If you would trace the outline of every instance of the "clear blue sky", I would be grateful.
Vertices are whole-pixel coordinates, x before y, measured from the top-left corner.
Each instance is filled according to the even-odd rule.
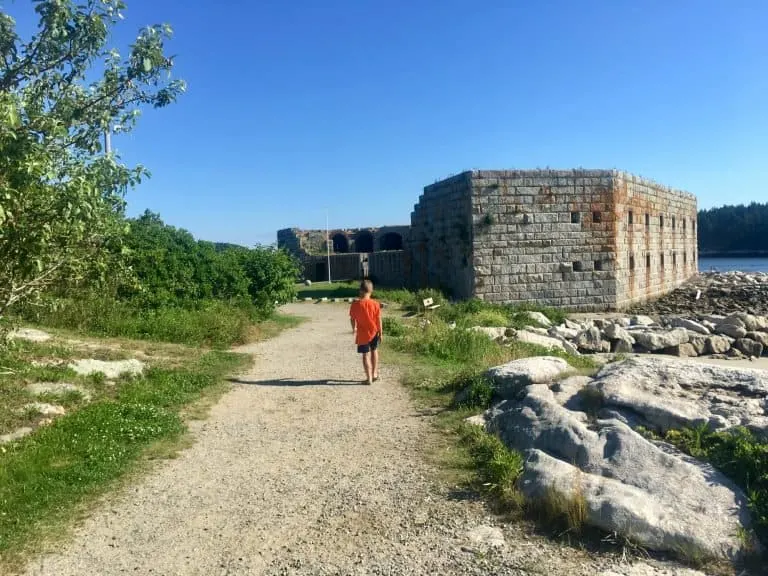
[[[701,207],[768,199],[768,3],[764,0],[415,0],[223,0],[219,2],[176,0],[127,0],[126,18],[115,40],[122,48],[143,24],[169,22],[176,32],[168,51],[177,55],[177,75],[188,81],[188,92],[174,107],[144,115],[135,133],[113,140],[126,161],[146,164],[154,176],[129,195],[131,214],[149,208],[201,238],[247,244],[273,242],[280,227],[324,227],[327,206],[332,227],[407,223],[423,186],[450,174],[473,168],[621,168],[697,194]],[[16,15],[28,7],[28,0],[5,1],[5,9]],[[29,29],[30,18],[20,18],[21,30]]]

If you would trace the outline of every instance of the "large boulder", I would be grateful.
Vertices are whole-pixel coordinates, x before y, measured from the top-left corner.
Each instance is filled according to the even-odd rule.
[[[563,325],[554,326],[550,328],[548,332],[551,336],[569,340],[573,340],[579,335],[579,330],[574,329],[570,328],[563,324]]]
[[[636,315],[631,318],[631,326],[641,326],[645,327],[654,325],[657,323],[653,319],[647,316],[641,315]]]
[[[731,348],[732,342],[728,337],[720,335],[716,335],[707,338],[706,343],[706,354],[725,354]]]
[[[680,328],[663,331],[655,331],[635,332],[634,336],[636,343],[646,350],[651,351],[658,351],[685,343],[689,342],[689,336],[687,330]]]
[[[609,324],[604,331],[605,336],[611,341],[611,352],[616,353],[632,353],[635,342],[634,337],[623,327],[618,324]]]
[[[512,361],[502,365],[489,369],[486,374],[488,378],[492,380],[497,394],[502,397],[510,397],[515,395],[523,388],[532,384],[551,383],[567,374],[573,368],[562,358],[545,356],[526,358]]]
[[[590,419],[586,413],[578,410],[580,393],[556,395],[546,384],[534,384],[524,389],[524,396],[514,401],[507,400],[493,408],[487,427],[497,433],[508,446],[524,452],[526,457],[520,488],[531,499],[551,498],[553,493],[582,501],[586,509],[586,522],[609,532],[619,533],[648,548],[665,551],[686,550],[723,558],[736,557],[743,546],[737,535],[742,526],[749,526],[750,518],[743,493],[723,475],[711,467],[687,457],[668,445],[656,445],[616,418]]]
[[[768,434],[768,372],[711,365],[653,355],[630,358],[624,361],[605,365],[590,386],[601,396],[606,404],[631,411],[643,418],[648,426],[662,431],[705,424],[716,430],[743,425],[762,435]]]
[[[689,342],[677,345],[667,349],[663,349],[662,353],[673,356],[682,357],[696,357],[699,355],[694,345]]]
[[[522,314],[527,316],[530,320],[545,328],[548,328],[552,326],[552,323],[547,316],[540,312],[536,311],[527,311]]]
[[[507,332],[507,327],[494,327],[476,326],[469,329],[472,331],[484,334],[493,340],[504,340]]]
[[[710,331],[707,327],[693,320],[688,319],[684,318],[675,317],[670,319],[670,326],[678,328],[684,328],[687,330],[698,333],[704,335],[709,335]]]
[[[716,325],[715,330],[717,334],[725,335],[735,339],[743,338],[748,331],[745,324],[742,319],[735,315],[732,315],[724,319]]]
[[[708,337],[702,336],[704,335],[690,335],[689,343],[697,353],[694,355],[699,356],[703,355],[707,353],[707,345]]]
[[[763,353],[768,352],[768,333],[764,332],[756,331],[746,333],[746,338],[756,341],[763,345]]]
[[[745,337],[737,340],[734,344],[735,347],[744,354],[749,357],[760,357],[763,352],[763,344],[757,341]]]
[[[507,332],[511,337],[516,339],[521,342],[538,345],[550,349],[554,348],[566,351],[563,343],[560,339],[549,336],[536,333],[529,330],[518,330]]]
[[[113,379],[117,378],[124,374],[136,376],[142,374],[144,370],[145,364],[139,360],[133,359],[126,360],[106,361],[91,359],[81,359],[70,363],[68,367],[80,375],[86,376],[98,373],[103,373],[107,379]]]
[[[599,328],[595,326],[592,326],[579,334],[574,342],[580,352],[592,353],[605,351],[602,338],[602,334]]]

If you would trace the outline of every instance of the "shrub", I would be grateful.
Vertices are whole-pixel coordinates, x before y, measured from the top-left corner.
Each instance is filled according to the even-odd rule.
[[[402,323],[395,319],[390,317],[385,317],[382,319],[384,332],[385,336],[397,337],[401,337],[405,335],[407,331],[407,329]]]
[[[450,387],[458,390],[453,401],[453,406],[457,408],[477,408],[484,409],[490,406],[494,395],[494,385],[492,381],[483,374],[474,374],[467,377],[461,377],[457,381],[450,384]]]
[[[503,504],[518,506],[521,502],[521,496],[517,488],[517,483],[522,473],[524,461],[523,457],[519,452],[508,449],[498,437],[487,433],[479,427],[465,424],[461,432],[461,439],[467,447],[477,469],[478,478],[485,488],[495,495]]]

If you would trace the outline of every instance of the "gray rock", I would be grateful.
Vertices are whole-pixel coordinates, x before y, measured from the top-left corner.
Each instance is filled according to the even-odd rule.
[[[768,353],[768,333],[764,332],[754,331],[746,333],[746,338],[756,341],[763,345],[763,352],[764,354]]]
[[[744,358],[744,354],[737,348],[734,347],[729,349],[726,355],[729,359],[742,359]]]
[[[550,349],[552,348],[565,350],[563,343],[560,339],[542,335],[526,330],[518,330],[511,333],[512,337],[519,341],[537,345]]]
[[[741,319],[735,316],[730,316],[716,325],[715,332],[718,334],[722,334],[737,339],[742,338],[746,335],[747,331],[745,324]]]
[[[515,395],[523,388],[532,384],[550,383],[560,378],[569,372],[572,368],[563,358],[542,356],[544,357],[533,357],[515,360],[488,370],[487,375],[494,383],[498,395],[502,397],[510,397]]]
[[[567,353],[572,355],[575,356],[580,356],[581,354],[578,350],[575,345],[574,345],[570,342],[566,340],[562,341],[563,348]]]
[[[737,340],[733,345],[747,356],[759,357],[762,355],[764,347],[762,343],[745,337]]]
[[[618,354],[627,354],[633,352],[633,347],[634,339],[616,339],[611,342],[611,352]]]
[[[708,337],[700,335],[689,335],[689,343],[694,349],[696,353],[695,355],[698,356],[704,355],[707,351],[707,343]]]
[[[98,373],[103,373],[107,378],[112,379],[117,378],[123,374],[142,375],[145,365],[140,361],[135,359],[115,361],[107,361],[88,359],[81,359],[70,364],[69,367],[77,373],[81,375],[88,375]]]
[[[651,318],[647,316],[641,315],[636,315],[631,318],[631,326],[652,326],[657,323]]]
[[[602,396],[607,405],[623,409],[629,409],[642,416],[652,427],[663,431],[706,424],[715,429],[745,426],[763,434],[768,432],[768,372],[711,365],[653,355],[629,358],[621,362],[604,365],[591,384]]]
[[[635,342],[647,351],[656,351],[675,346],[688,342],[689,338],[687,330],[680,328],[676,328],[668,331],[651,331],[634,333]]]
[[[695,570],[674,565],[665,565],[662,567],[653,566],[642,562],[633,562],[624,564],[614,568],[598,573],[597,576],[707,576],[705,573]]]
[[[584,326],[579,323],[566,319],[564,322],[565,327],[570,329],[579,332],[584,329]]]
[[[579,335],[579,330],[569,328],[563,324],[564,325],[554,326],[548,330],[549,335],[569,340],[573,340]]]
[[[471,331],[478,332],[484,334],[493,340],[504,340],[506,335],[507,329],[506,327],[492,327],[477,326],[470,328]]]
[[[304,283],[306,286],[310,286],[312,285],[312,281],[308,279],[306,279]]]
[[[682,328],[699,334],[706,335],[710,335],[710,330],[701,324],[692,320],[687,319],[675,317],[670,320],[670,325],[673,327]]]
[[[548,328],[552,326],[552,323],[547,316],[540,312],[536,311],[527,311],[523,313],[531,320],[543,327]]]
[[[617,324],[609,324],[604,330],[605,336],[610,340],[620,340],[629,341],[634,345],[634,338],[626,329],[621,326]]]
[[[474,415],[465,419],[464,421],[469,424],[480,427],[484,428],[487,422],[486,417],[483,413],[478,415]]]
[[[641,545],[654,550],[692,550],[718,557],[733,558],[743,546],[736,535],[741,526],[749,526],[750,518],[743,493],[723,475],[707,465],[696,461],[667,446],[661,447],[650,442],[618,420],[599,420],[591,422],[584,412],[572,411],[561,405],[547,385],[531,385],[525,389],[525,396],[514,402],[508,401],[499,406],[488,426],[491,431],[497,432],[506,444],[525,453],[526,458],[519,488],[531,499],[551,497],[552,492],[584,500],[587,524],[628,536]]]
[[[599,328],[594,326],[581,332],[577,337],[574,343],[581,352],[600,352],[604,351],[603,348],[602,334]]]
[[[706,339],[706,353],[711,354],[725,354],[731,347],[731,341],[727,338],[723,336],[719,336],[711,336]]]
[[[532,332],[539,335],[548,337],[550,335],[548,329],[539,327],[531,326],[529,326],[525,328],[527,331]]]
[[[691,343],[685,343],[662,350],[662,353],[669,355],[680,357],[694,357],[698,356],[696,349]]]
[[[614,323],[624,328],[627,328],[631,326],[631,319],[626,317],[620,317],[614,319]]]

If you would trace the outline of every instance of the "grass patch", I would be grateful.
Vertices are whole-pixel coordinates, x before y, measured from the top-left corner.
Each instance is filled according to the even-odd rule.
[[[696,458],[712,464],[744,490],[748,499],[748,505],[753,517],[754,529],[757,536],[764,545],[768,545],[768,443],[760,439],[747,429],[739,427],[725,431],[712,431],[704,425],[698,427],[679,430],[670,430],[664,435],[664,439],[686,453]]]
[[[157,341],[218,348],[247,343],[251,337],[256,324],[263,321],[284,322],[280,316],[265,317],[254,307],[238,303],[229,303],[213,300],[198,302],[194,308],[182,307],[169,307],[153,309],[139,308],[130,302],[94,297],[90,298],[60,300],[54,308],[27,309],[18,311],[22,319],[45,327],[71,330],[96,337],[111,337]]]
[[[208,352],[181,369],[152,368],[143,376],[123,381],[112,397],[105,396],[39,429],[32,435],[4,446],[0,458],[0,565],[9,569],[20,560],[22,554],[53,531],[58,531],[86,502],[99,495],[132,470],[150,449],[155,455],[172,452],[171,446],[181,438],[185,430],[181,413],[209,390],[218,388],[223,377],[248,363],[248,356],[222,352]]]

